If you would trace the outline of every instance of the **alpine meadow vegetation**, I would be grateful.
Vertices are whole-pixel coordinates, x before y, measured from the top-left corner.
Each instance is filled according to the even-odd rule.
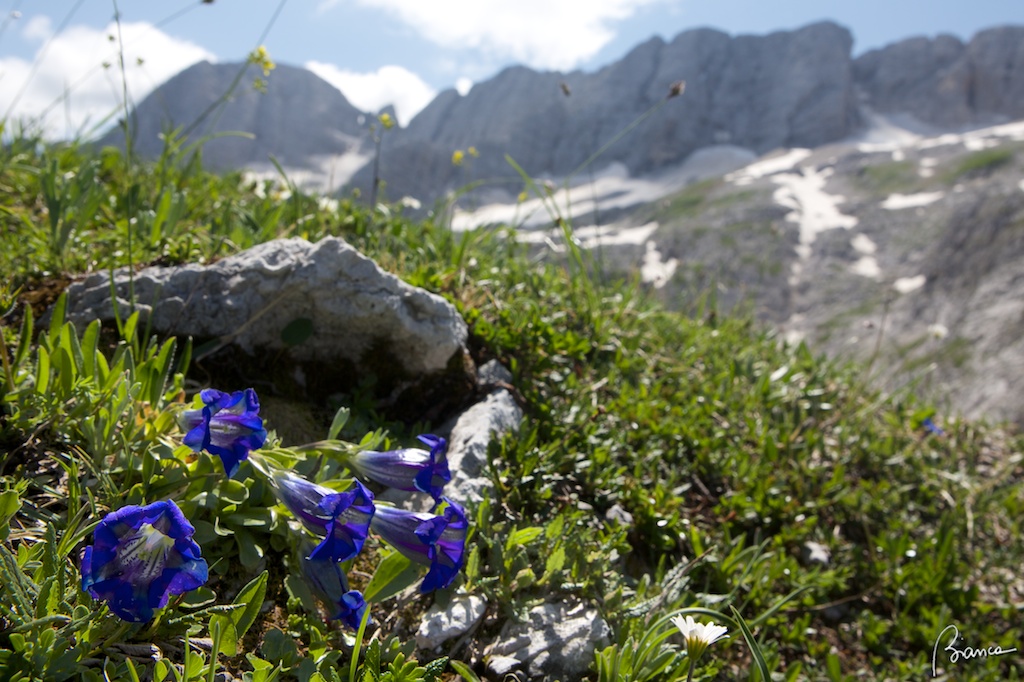
[[[918,679],[930,677],[939,635],[955,624],[967,647],[1020,649],[1024,582],[1022,439],[1002,428],[940,415],[909,392],[883,395],[866,385],[862,368],[833,362],[785,341],[748,316],[719,314],[711,291],[686,315],[664,310],[633,274],[607,272],[573,240],[571,214],[549,207],[564,236],[565,256],[538,259],[516,240],[516,225],[456,233],[447,227],[448,206],[418,218],[379,194],[371,206],[352,196],[324,197],[290,183],[204,170],[201,143],[168,130],[163,156],[149,161],[80,140],[56,142],[8,121],[0,148],[0,324],[0,679],[193,680],[388,680],[492,680],[481,646],[540,603],[571,599],[596,607],[612,632],[585,675],[590,681]],[[390,412],[367,391],[352,391],[341,404],[309,406],[325,438],[299,446],[282,444],[256,375],[244,385],[225,385],[210,362],[197,369],[192,339],[152,335],[137,310],[107,326],[67,322],[66,286],[86,273],[153,264],[206,263],[285,235],[310,240],[341,236],[385,269],[452,302],[467,321],[476,364],[495,359],[509,369],[525,416],[519,430],[491,441],[488,453],[492,496],[475,505],[458,504],[437,424]],[[487,613],[475,630],[436,651],[417,651],[413,636],[428,608],[460,594],[485,596]],[[1018,680],[1024,677],[1024,655],[954,656],[939,646],[939,666],[950,679]],[[412,512],[378,501],[366,482],[431,499],[431,511]],[[551,196],[523,172],[525,192]],[[251,57],[267,71],[274,66],[264,49]],[[473,150],[453,150],[453,163],[469,163]]]

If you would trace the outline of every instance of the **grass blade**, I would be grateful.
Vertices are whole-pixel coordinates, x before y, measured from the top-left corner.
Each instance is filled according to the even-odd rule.
[[[760,673],[762,682],[770,682],[771,678],[770,672],[761,650],[748,626],[737,609],[730,605],[730,609],[745,641],[750,649],[755,663]]]

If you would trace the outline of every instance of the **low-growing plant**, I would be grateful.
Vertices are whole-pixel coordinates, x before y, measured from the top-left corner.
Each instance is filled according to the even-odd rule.
[[[962,159],[945,175],[947,182],[952,183],[966,177],[974,177],[983,176],[1009,164],[1015,159],[1016,149],[1009,146],[1001,146],[973,152]]]
[[[912,161],[903,160],[884,163],[866,165],[857,177],[857,182],[863,189],[880,197],[884,197],[894,193],[910,193],[918,190],[922,182],[916,166]]]
[[[276,472],[305,471],[334,479],[345,463],[400,488],[406,479],[374,465],[376,460],[435,475],[415,484],[438,496],[449,475],[444,460],[445,440],[423,437],[432,450],[368,451],[388,442],[381,432],[371,433],[359,445],[333,440],[345,425],[346,410],[339,411],[326,440],[298,451],[272,447],[237,471],[265,440],[254,392],[246,393],[244,416],[234,408],[243,398],[208,390],[195,410],[181,405],[183,373],[171,373],[176,340],[139,342],[138,313],[132,313],[120,326],[120,338],[109,361],[100,344],[99,322],[92,322],[80,338],[73,324],[64,321],[65,297],[53,309],[48,329],[39,334],[32,358],[27,350],[33,335],[33,314],[26,307],[21,339],[6,375],[14,390],[3,390],[4,428],[31,435],[22,447],[26,450],[37,440],[56,450],[42,455],[63,470],[63,476],[40,477],[30,451],[22,453],[20,463],[6,459],[0,505],[0,603],[0,656],[10,672],[51,679],[136,676],[135,646],[123,639],[146,636],[158,654],[166,638],[184,636],[181,668],[157,662],[150,672],[158,679],[207,679],[221,668],[217,658],[241,654],[237,644],[258,619],[269,584],[265,570],[224,604],[204,583],[216,574],[220,592],[240,575],[233,561],[216,560],[208,567],[199,544],[205,545],[207,556],[237,558],[244,574],[257,573],[270,553],[289,557],[300,537],[286,520],[294,516],[306,522],[327,512],[304,493],[289,493]],[[437,514],[378,513],[393,519],[374,531],[408,549],[403,523],[441,523],[449,528],[419,555],[430,568],[423,591],[446,588],[459,576],[466,525],[460,507],[444,499]],[[316,570],[327,574],[311,577],[320,598],[346,605],[333,617],[342,619],[369,612],[359,592],[336,593],[329,580],[347,581],[334,562],[353,558],[348,550]],[[337,667],[339,652],[325,650],[315,660],[297,653],[293,660],[281,654],[272,666],[252,657],[253,675],[264,679],[311,665],[328,673]],[[393,581],[417,574],[396,552],[383,558],[381,574],[368,585],[367,596],[381,602],[398,592]],[[425,667],[396,658],[387,671],[366,668],[370,680],[389,674],[406,680],[434,679],[444,662]],[[334,490],[282,472],[326,500],[336,497]],[[96,539],[81,554],[81,578],[72,554],[92,531]],[[289,560],[294,586],[311,564]],[[104,609],[95,609],[88,596],[108,601],[122,625]],[[162,594],[153,587],[169,570],[188,578],[168,577]],[[128,655],[110,667],[111,645]],[[191,645],[204,632],[208,656]],[[204,449],[222,458],[226,478]],[[172,435],[179,427],[188,430],[179,446]],[[170,537],[180,560],[166,553]],[[308,598],[304,604],[318,615],[320,607]],[[109,661],[98,667],[97,653]]]

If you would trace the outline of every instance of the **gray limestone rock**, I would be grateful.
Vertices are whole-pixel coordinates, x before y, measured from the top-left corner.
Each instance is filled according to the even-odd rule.
[[[971,68],[971,101],[977,112],[994,114],[1012,120],[1024,117],[1024,26],[1005,26],[982,31],[975,35],[967,45],[967,55]]]
[[[605,517],[608,522],[627,527],[632,527],[634,522],[633,515],[618,503],[616,503],[605,512]]]
[[[492,360],[482,365],[478,369],[478,381],[481,386],[491,386],[504,384],[509,385],[513,380],[513,376],[509,370],[503,366],[496,360]]]
[[[328,384],[327,374],[355,376],[372,370],[388,390],[400,392],[423,379],[452,373],[465,375],[467,327],[455,308],[441,297],[409,285],[381,268],[340,238],[327,238],[315,244],[296,238],[271,241],[212,264],[146,268],[134,274],[135,307],[155,333],[217,340],[224,345],[232,344],[247,353],[273,352],[275,365],[287,360],[299,364],[306,382]],[[72,285],[68,290],[70,319],[83,325],[94,319],[111,320],[113,316],[108,275],[100,272]],[[130,313],[128,272],[123,270],[114,274],[120,315]],[[463,383],[470,386],[473,379],[462,376]]]
[[[579,679],[592,663],[595,650],[608,645],[610,629],[595,608],[589,608],[584,604],[568,601],[555,604],[544,604],[530,610],[525,623],[507,623],[497,641],[487,649],[488,667],[497,675],[504,675],[517,667],[524,667],[531,677],[550,676],[564,680]]]
[[[477,504],[490,495],[492,484],[484,469],[487,448],[492,439],[499,438],[518,429],[524,413],[508,390],[512,380],[512,374],[493,359],[478,369],[477,385],[485,389],[491,388],[485,396],[440,427],[437,433],[449,439],[447,458],[452,479],[445,487],[446,496],[461,504]],[[408,510],[426,512],[433,508],[434,502],[429,495],[389,489],[380,493],[377,498],[394,504]]]
[[[450,491],[449,495],[458,502],[479,503],[490,494],[491,482],[485,472],[487,449],[492,438],[517,430],[523,417],[523,411],[506,388],[495,388],[481,400],[459,415],[450,430],[448,460],[452,475],[452,480],[446,489]],[[506,383],[512,376],[494,360],[482,366],[479,373],[482,385],[495,380]]]
[[[1024,117],[1024,30],[1024,26],[1006,26],[979,32],[965,45],[953,36],[941,35],[933,39],[921,37],[904,40],[881,49],[867,52],[853,61],[853,71],[856,82],[874,110],[887,113],[909,113],[922,122],[940,126],[963,126]]]
[[[808,541],[802,546],[801,553],[801,560],[806,565],[818,565],[824,567],[829,567],[831,555],[827,546],[813,541]]]
[[[447,605],[435,603],[423,617],[416,635],[417,647],[421,649],[434,649],[449,640],[462,635],[479,623],[486,611],[487,600],[479,595],[454,595]]]
[[[870,51],[853,61],[853,71],[856,82],[865,94],[872,108],[881,112],[898,112],[910,114],[921,121],[937,125],[961,125],[970,121],[973,114],[968,102],[969,70],[964,59],[965,45],[954,36],[941,35],[933,39],[922,37],[907,39],[879,49]]]

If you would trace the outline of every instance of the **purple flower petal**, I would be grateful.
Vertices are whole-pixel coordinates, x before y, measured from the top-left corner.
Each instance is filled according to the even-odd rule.
[[[463,564],[468,523],[464,512],[460,506],[443,497],[446,507],[441,515],[421,512],[411,512],[391,507],[379,506],[371,522],[371,529],[410,560],[430,567],[421,585],[421,592],[425,593],[450,586],[455,579]]]
[[[366,601],[361,592],[357,590],[350,590],[341,597],[336,603],[338,610],[331,618],[340,620],[353,630],[357,630],[360,625],[367,607]],[[372,619],[368,619],[367,623],[372,623]]]
[[[205,389],[199,394],[204,407],[200,409],[186,410],[179,417],[179,427],[186,432],[183,443],[197,452],[204,450],[221,458],[227,476],[231,477],[236,473],[241,462],[247,459],[250,452],[263,446],[267,434],[259,415],[259,402],[255,391],[250,388],[229,394],[213,389]]]
[[[324,538],[309,556],[313,559],[328,559],[338,562],[344,561],[357,555],[365,542],[371,518],[374,514],[373,495],[360,481],[354,480],[353,485],[347,492],[339,493],[288,472],[275,472],[272,479],[278,497],[307,529]]]
[[[351,629],[358,629],[366,608],[366,603],[361,592],[349,589],[347,578],[338,563],[330,560],[318,560],[309,558],[300,560],[302,573],[318,598],[327,604],[330,611],[329,619],[340,620]]]
[[[349,459],[349,463],[359,474],[388,487],[411,492],[419,491],[431,494],[435,500],[440,499],[445,484],[451,480],[451,476],[446,458],[447,443],[445,439],[431,434],[425,434],[418,437],[420,441],[429,446],[429,451],[418,448],[401,449],[381,452],[373,451],[365,451],[354,454]]]
[[[94,530],[94,544],[85,548],[81,556],[82,588],[95,598],[107,601],[112,611],[122,619],[133,622],[145,622],[153,617],[155,609],[165,607],[171,595],[181,594],[203,585],[208,577],[208,565],[201,555],[201,549],[192,539],[194,529],[173,501],[161,501],[144,507],[128,506],[107,515]]]

